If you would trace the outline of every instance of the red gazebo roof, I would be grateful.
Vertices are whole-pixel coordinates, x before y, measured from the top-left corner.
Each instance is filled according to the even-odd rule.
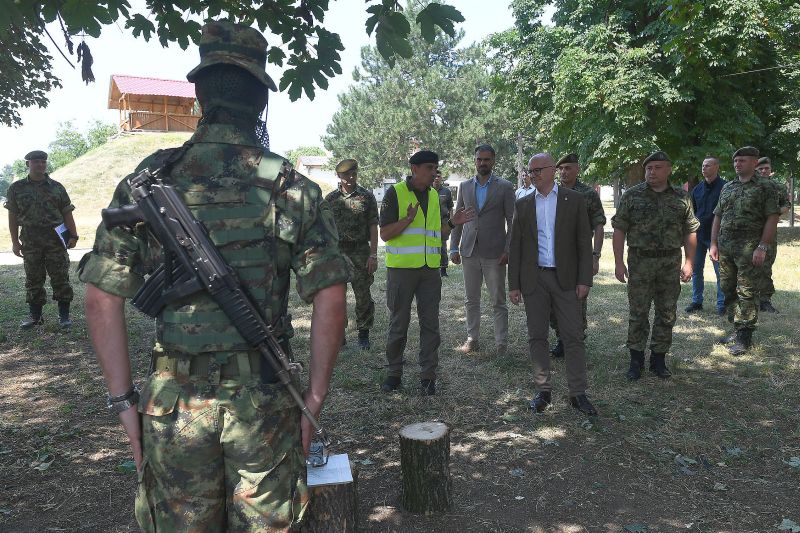
[[[138,77],[123,75],[111,75],[112,87],[115,83],[119,92],[125,94],[147,95],[170,96],[185,98],[195,98],[194,84],[187,81],[162,79],[145,77]]]

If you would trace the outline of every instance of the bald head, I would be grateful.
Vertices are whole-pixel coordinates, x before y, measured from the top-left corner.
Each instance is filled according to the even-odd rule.
[[[556,171],[554,158],[548,153],[539,153],[530,158],[528,165],[528,174],[532,183],[541,194],[548,194],[553,188],[555,175]]]

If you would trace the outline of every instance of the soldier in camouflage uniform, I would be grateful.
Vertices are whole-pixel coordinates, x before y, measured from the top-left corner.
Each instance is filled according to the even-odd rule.
[[[440,210],[442,221],[442,243],[440,269],[440,273],[442,277],[448,277],[447,270],[449,260],[447,252],[447,243],[450,233],[450,229],[446,222],[450,217],[454,206],[452,192],[448,186],[444,184],[442,179],[441,170],[437,169],[434,179],[433,188],[439,193]]]
[[[590,223],[593,233],[593,276],[599,272],[599,262],[601,255],[604,237],[604,227],[606,219],[600,196],[594,188],[585,184],[579,180],[580,166],[577,154],[571,153],[560,158],[556,164],[560,176],[560,186],[574,190],[582,194],[585,200]],[[550,323],[557,336],[557,343],[551,351],[551,355],[556,358],[564,357],[564,344],[560,337],[556,316],[554,312],[550,315]],[[582,303],[582,314],[584,337],[588,326],[587,321],[587,298],[583,298]]]
[[[81,278],[86,284],[86,320],[108,389],[110,410],[118,414],[130,441],[139,478],[135,509],[139,527],[148,532],[232,531],[241,532],[287,531],[303,516],[308,501],[303,454],[307,452],[313,430],[265,360],[245,343],[225,314],[206,293],[196,293],[168,304],[159,314],[151,370],[139,395],[133,389],[123,304],[144,284],[144,274],[161,255],[140,224],[132,232],[117,228],[109,231],[100,225],[93,250],[80,261]],[[181,149],[158,151],[137,167],[165,168],[160,176],[179,193],[194,216],[203,223],[227,263],[234,268],[287,354],[293,332],[287,307],[291,271],[301,299],[313,303],[308,385],[303,397],[311,413],[320,413],[343,334],[348,263],[339,251],[335,222],[318,186],[293,171],[290,162],[266,149],[266,129],[259,117],[275,84],[265,72],[267,42],[256,29],[228,22],[212,22],[203,27],[200,46],[201,63],[186,76],[194,84],[203,115],[193,136]],[[111,207],[132,204],[130,187],[124,179],[115,191]]]
[[[341,250],[353,263],[353,273],[351,284],[356,299],[356,317],[359,347],[363,350],[370,349],[369,331],[373,327],[375,307],[370,290],[374,280],[374,274],[377,269],[378,221],[378,210],[376,200],[372,192],[357,184],[358,162],[353,159],[345,159],[336,166],[336,173],[340,180],[339,187],[325,197],[331,208],[339,235],[339,245]]]
[[[616,278],[624,284],[628,278],[629,322],[627,343],[630,353],[630,366],[626,376],[631,380],[639,379],[644,365],[644,353],[650,333],[649,312],[652,302],[655,313],[650,342],[650,371],[663,379],[672,376],[664,361],[672,342],[672,331],[676,320],[677,302],[681,289],[680,282],[690,282],[696,245],[696,232],[700,225],[694,214],[688,194],[681,189],[670,186],[668,182],[672,167],[669,157],[663,151],[656,151],[643,161],[646,181],[630,188],[624,193],[612,221]],[[626,239],[628,244],[628,265],[624,260],[624,247]],[[685,257],[681,268],[681,246]]]
[[[26,277],[26,301],[31,315],[20,323],[21,329],[29,329],[43,323],[42,311],[46,301],[45,279],[49,274],[54,300],[58,302],[60,323],[63,328],[71,327],[70,304],[73,298],[73,291],[69,279],[69,258],[66,248],[74,248],[78,239],[73,213],[74,207],[64,186],[51,178],[46,172],[47,156],[45,152],[37,150],[26,154],[25,159],[29,172],[26,178],[12,183],[7,192],[7,199],[4,205],[9,211],[8,219],[13,253],[22,258]],[[54,230],[63,224],[70,233],[64,238]]]
[[[767,253],[774,247],[777,224],[780,213],[775,190],[768,180],[758,175],[756,169],[759,153],[756,148],[749,146],[738,149],[732,156],[737,178],[727,183],[721,192],[712,229],[710,254],[713,260],[719,260],[721,290],[724,294],[729,321],[734,324],[734,333],[717,341],[728,346],[728,351],[733,355],[741,355],[747,352],[752,345],[752,335],[758,321],[759,295]]]
[[[772,268],[776,259],[778,243],[776,234],[775,244],[768,250],[764,265],[761,286],[759,290],[760,296],[760,311],[776,313],[779,311],[772,304],[771,299],[775,292],[774,283],[772,277]],[[757,171],[775,190],[779,209],[781,216],[788,212],[791,205],[787,191],[785,186],[772,179],[773,175],[771,164],[771,160],[767,157],[761,157],[758,162]]]

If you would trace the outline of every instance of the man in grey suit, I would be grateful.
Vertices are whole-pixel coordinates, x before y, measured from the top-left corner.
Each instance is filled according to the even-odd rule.
[[[551,155],[544,153],[535,156],[529,161],[528,172],[535,187],[535,192],[517,201],[515,214],[512,225],[509,253],[509,297],[516,306],[524,300],[527,319],[529,351],[533,366],[533,375],[536,394],[530,405],[533,412],[543,412],[551,406],[552,379],[548,346],[549,317],[552,309],[556,316],[565,348],[567,378],[571,405],[583,413],[592,416],[598,414],[586,396],[587,372],[581,308],[581,303],[588,295],[593,276],[591,234],[586,205],[582,194],[555,183],[556,164]]]
[[[473,220],[453,229],[451,236],[451,259],[454,264],[463,263],[466,305],[467,341],[457,350],[466,353],[479,350],[479,337],[481,310],[481,290],[484,279],[492,302],[494,323],[495,349],[497,355],[505,355],[507,350],[508,310],[506,303],[505,285],[511,224],[514,210],[514,189],[510,182],[492,174],[495,158],[495,151],[488,143],[475,147],[476,176],[459,184],[456,209],[471,208],[477,213]]]

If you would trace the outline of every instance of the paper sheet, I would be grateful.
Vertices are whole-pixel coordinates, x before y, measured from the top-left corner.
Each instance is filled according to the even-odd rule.
[[[327,464],[322,467],[307,467],[307,483],[309,487],[316,486],[349,483],[353,481],[348,455],[346,454],[329,455]]]

